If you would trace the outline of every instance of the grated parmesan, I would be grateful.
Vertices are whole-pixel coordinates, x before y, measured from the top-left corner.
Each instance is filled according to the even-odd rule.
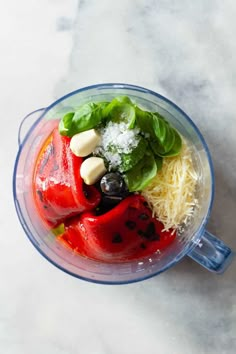
[[[195,195],[196,184],[198,179],[197,173],[194,169],[191,155],[191,151],[186,142],[182,139],[183,142],[181,152],[178,156],[165,158],[163,160],[163,167],[157,174],[149,185],[142,191],[142,195],[144,196],[153,212],[153,216],[163,223],[164,227],[163,231],[171,229],[175,230],[187,222],[192,215],[197,202]]]

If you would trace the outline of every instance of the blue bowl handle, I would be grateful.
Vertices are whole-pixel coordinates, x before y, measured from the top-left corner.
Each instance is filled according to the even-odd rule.
[[[197,246],[187,255],[210,271],[218,273],[223,273],[228,267],[233,259],[234,255],[233,251],[220,240],[206,230],[205,231]]]
[[[22,143],[22,142],[24,139],[29,130],[32,126],[42,114],[45,109],[46,108],[41,108],[32,112],[25,116],[20,125],[18,133],[18,141],[19,147]]]

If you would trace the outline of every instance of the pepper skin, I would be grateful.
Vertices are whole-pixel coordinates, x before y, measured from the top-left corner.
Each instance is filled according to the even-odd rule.
[[[89,186],[85,185],[80,175],[80,169],[83,159],[74,155],[69,147],[70,138],[63,136],[59,134],[58,128],[55,128],[45,143],[39,154],[36,162],[33,180],[33,191],[36,207],[41,217],[46,224],[51,227],[56,226],[67,218],[95,208],[99,204],[101,197],[100,192],[93,186]]]
[[[59,240],[82,255],[91,258],[106,262],[122,262],[128,260],[139,259],[148,256],[165,248],[175,239],[176,234],[169,231],[162,232],[163,227],[162,223],[152,217],[152,213],[143,197],[139,195],[132,195],[122,200],[119,204],[109,211],[102,215],[97,216],[94,212],[86,212],[75,218],[65,221],[65,232],[59,236]]]

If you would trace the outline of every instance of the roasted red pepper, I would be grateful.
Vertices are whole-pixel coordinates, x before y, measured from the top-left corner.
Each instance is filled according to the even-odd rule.
[[[151,211],[148,207],[143,197],[139,195],[132,195],[123,200],[115,207],[103,215],[96,216],[94,212],[87,212],[82,214],[78,217],[65,221],[65,232],[58,238],[68,246],[83,255],[92,258],[102,261],[111,262],[117,262],[134,259],[140,259],[166,247],[174,240],[176,234],[169,232],[162,232],[163,225],[153,217]]]
[[[69,146],[70,138],[59,135],[58,128],[55,128],[47,140],[42,149],[37,160],[34,174],[33,189],[36,206],[43,220],[50,226],[54,226],[65,220],[65,218],[73,216],[85,211],[92,210],[99,204],[101,197],[100,192],[93,186],[88,186],[84,184],[80,174],[80,169],[83,159],[74,155]]]

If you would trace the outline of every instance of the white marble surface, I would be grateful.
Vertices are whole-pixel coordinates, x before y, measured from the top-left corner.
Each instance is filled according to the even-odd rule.
[[[235,106],[236,82],[235,70],[236,66],[236,4],[234,0],[200,0],[196,1],[180,0],[79,0],[9,0],[0,2],[0,78],[1,100],[0,177],[0,223],[1,227],[0,248],[0,352],[6,354],[144,354],[232,354],[236,352],[236,261],[223,276],[211,274],[187,258],[174,268],[159,276],[140,283],[124,286],[102,286],[80,281],[61,272],[40,256],[27,239],[17,219],[12,199],[12,171],[17,148],[17,130],[23,116],[34,109],[47,105],[63,94],[88,84],[111,81],[126,82],[146,86],[167,96],[183,108],[200,127],[211,149],[216,175],[216,191],[214,205],[208,228],[236,250],[235,220],[236,202],[236,110]]]

